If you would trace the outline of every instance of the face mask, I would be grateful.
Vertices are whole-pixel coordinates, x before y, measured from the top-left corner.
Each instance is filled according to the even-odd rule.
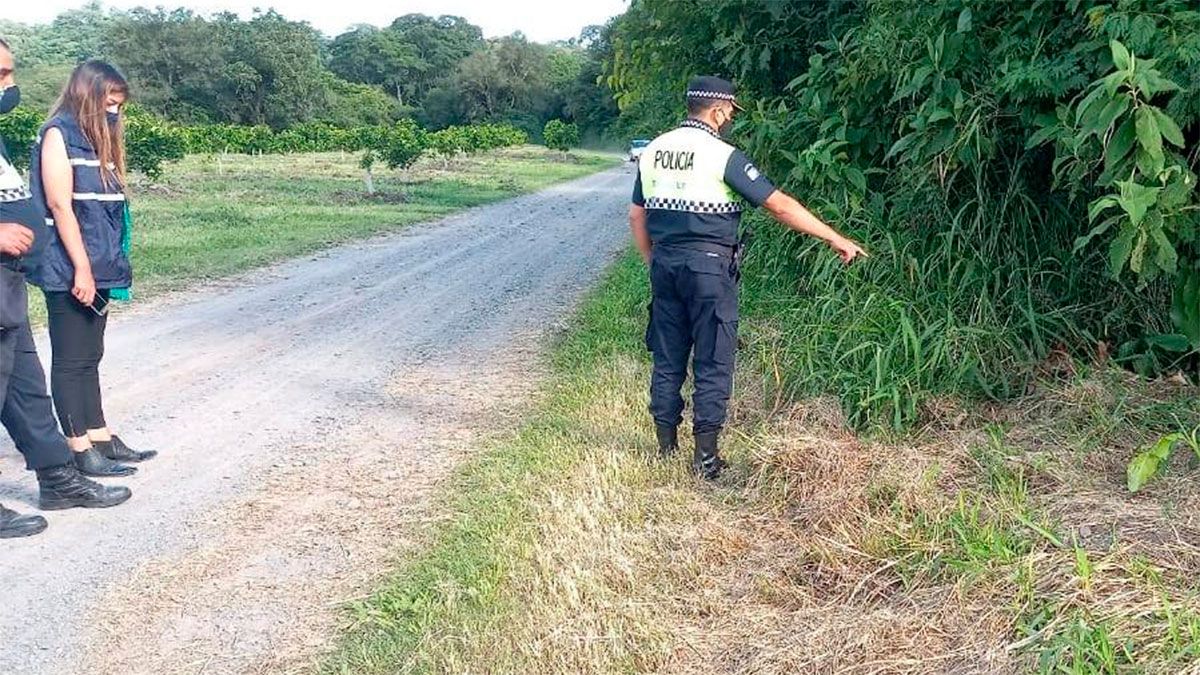
[[[718,133],[722,136],[727,137],[732,130],[733,120],[732,116],[726,117],[725,122],[721,123],[718,128]]]
[[[116,125],[119,120],[119,106],[112,106],[106,109],[106,114],[107,120],[110,125]]]
[[[20,101],[20,90],[16,85],[0,90],[0,114],[5,114],[16,108]]]

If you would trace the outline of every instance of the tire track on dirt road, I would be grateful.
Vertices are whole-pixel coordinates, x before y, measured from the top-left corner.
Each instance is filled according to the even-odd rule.
[[[334,636],[338,603],[363,590],[432,518],[428,496],[480,437],[514,424],[535,382],[542,341],[627,241],[625,211],[632,178],[629,168],[619,168],[518,198],[167,297],[118,314],[111,323],[104,372],[107,411],[119,434],[164,452],[127,482],[135,498],[119,509],[48,514],[52,527],[40,537],[0,545],[0,673],[280,672],[301,668]],[[36,485],[5,438],[0,444],[0,499],[28,511],[36,498]]]

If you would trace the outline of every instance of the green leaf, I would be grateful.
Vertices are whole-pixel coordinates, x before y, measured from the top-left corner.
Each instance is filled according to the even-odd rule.
[[[1093,201],[1089,208],[1089,222],[1093,221],[1104,211],[1114,206],[1118,206],[1118,199],[1111,196],[1106,196]]]
[[[886,161],[892,157],[902,152],[910,146],[916,138],[916,134],[909,134],[896,141],[885,156],[884,160]]]
[[[1106,171],[1110,171],[1130,153],[1136,141],[1136,132],[1133,118],[1128,118],[1120,126],[1111,138],[1105,153],[1105,161]]]
[[[1119,204],[1129,217],[1132,226],[1139,227],[1146,213],[1156,202],[1161,188],[1143,186],[1131,180],[1118,182],[1121,192],[1117,199]]]
[[[1117,222],[1119,218],[1113,217],[1104,221],[1092,229],[1087,235],[1077,238],[1074,244],[1073,253],[1077,253],[1087,246],[1094,238],[1103,234],[1109,230],[1113,224]]]
[[[867,185],[866,178],[862,171],[854,167],[849,167],[845,169],[845,174],[847,178],[855,187],[859,193],[866,194]]]
[[[963,9],[958,18],[957,27],[957,33],[967,33],[971,31],[973,26],[973,14],[971,9],[968,7]]]
[[[1155,262],[1158,267],[1169,274],[1175,273],[1178,263],[1178,253],[1161,226],[1151,230],[1151,237],[1156,245],[1155,258]]]
[[[1127,487],[1130,493],[1137,493],[1152,479],[1159,469],[1159,462],[1153,457],[1146,453],[1142,453],[1135,456],[1127,467]]]
[[[1043,144],[1048,140],[1055,138],[1059,132],[1058,126],[1047,126],[1034,133],[1025,144],[1025,149],[1031,149]]]
[[[1127,48],[1117,40],[1112,40],[1110,46],[1114,66],[1121,71],[1128,71],[1132,69],[1133,58]]]
[[[1162,142],[1163,138],[1160,132],[1156,116],[1151,112],[1150,107],[1146,106],[1139,109],[1136,114],[1136,134],[1140,145],[1150,158],[1160,165],[1164,158]]]
[[[1174,447],[1177,443],[1185,439],[1184,434],[1174,433],[1163,437],[1152,446],[1135,456],[1127,467],[1127,486],[1130,492],[1135,493],[1142,489],[1160,470],[1170,457]]]
[[[1119,276],[1130,256],[1133,246],[1133,239],[1138,231],[1135,227],[1125,227],[1111,243],[1109,253],[1110,271],[1111,275],[1115,278]]]
[[[1162,137],[1173,145],[1180,148],[1184,147],[1185,141],[1181,130],[1177,123],[1172,118],[1159,108],[1151,106],[1146,106],[1151,112],[1156,121],[1158,130],[1161,132]]]
[[[1145,336],[1146,343],[1173,353],[1186,353],[1190,351],[1190,344],[1186,335],[1180,334],[1154,334]]]

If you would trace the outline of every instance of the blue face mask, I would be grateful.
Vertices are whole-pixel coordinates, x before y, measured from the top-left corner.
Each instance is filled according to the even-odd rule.
[[[13,85],[0,91],[0,114],[6,114],[18,106],[21,97],[19,87]]]

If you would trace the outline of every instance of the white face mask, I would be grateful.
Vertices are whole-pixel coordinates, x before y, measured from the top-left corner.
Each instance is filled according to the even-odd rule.
[[[114,115],[119,113],[119,105],[113,105],[106,108],[107,112]]]

